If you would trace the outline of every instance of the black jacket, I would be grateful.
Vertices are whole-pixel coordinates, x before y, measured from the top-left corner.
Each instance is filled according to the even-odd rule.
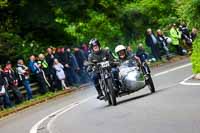
[[[146,54],[144,49],[138,48],[136,53],[136,57],[137,56],[140,58],[141,62],[146,62],[144,61],[148,59],[148,55]]]
[[[5,77],[9,85],[16,85],[17,79],[16,73],[11,69],[11,70],[5,72],[4,70]]]
[[[75,56],[78,64],[80,68],[83,68],[84,66],[84,61],[86,61],[87,60],[82,50],[74,52],[74,56]]]
[[[98,63],[103,61],[106,60],[112,61],[113,59],[112,55],[110,55],[109,51],[102,49],[97,53],[91,52],[93,53],[89,54],[88,58],[88,62],[91,63]],[[89,73],[92,69],[92,66],[88,66],[88,68],[87,69]],[[97,73],[99,72],[95,70],[93,72]]]
[[[55,58],[55,55],[51,54],[53,55],[48,54],[46,57],[46,61],[47,61],[49,67],[52,68],[53,67],[53,63]],[[52,56],[53,56],[53,57],[52,58]]]
[[[0,72],[0,89],[1,87],[1,86],[6,85],[5,76],[3,72],[1,70]]]
[[[162,35],[158,35],[157,38],[160,49],[161,48],[165,47],[163,46],[166,45],[167,45],[167,41],[165,37]]]
[[[152,35],[146,35],[146,41],[145,39],[146,45],[149,47],[153,47],[151,46],[155,45],[151,36]],[[156,36],[153,34],[156,39],[157,40]]]
[[[107,60],[113,60],[113,58],[111,54],[110,55],[109,51],[102,49],[97,53],[92,52],[89,56],[88,59],[88,61],[94,63],[94,61],[99,62],[103,61],[104,59]]]
[[[72,66],[72,64],[70,58],[70,53],[65,51],[65,52],[60,55],[60,60],[61,64],[65,66],[65,64],[69,64],[67,65]]]

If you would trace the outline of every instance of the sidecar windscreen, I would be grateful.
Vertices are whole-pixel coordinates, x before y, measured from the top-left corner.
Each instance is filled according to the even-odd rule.
[[[121,65],[121,66],[128,67],[133,67],[137,66],[136,62],[133,60],[126,60],[128,61],[124,61]]]

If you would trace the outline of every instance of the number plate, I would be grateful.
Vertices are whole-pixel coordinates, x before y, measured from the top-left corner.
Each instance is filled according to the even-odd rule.
[[[109,61],[104,61],[106,62],[101,62],[100,64],[102,68],[105,68],[110,66],[110,65]]]

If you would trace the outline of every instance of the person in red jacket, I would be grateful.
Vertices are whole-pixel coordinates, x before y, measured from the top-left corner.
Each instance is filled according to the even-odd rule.
[[[23,101],[23,97],[21,93],[17,87],[18,87],[18,81],[14,71],[13,71],[11,62],[9,60],[4,68],[4,72],[8,88],[9,89],[12,91],[14,97],[17,104],[22,102]]]

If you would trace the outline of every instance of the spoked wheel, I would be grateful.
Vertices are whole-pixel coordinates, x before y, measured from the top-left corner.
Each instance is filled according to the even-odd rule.
[[[152,78],[150,74],[148,74],[148,79],[146,81],[147,84],[151,92],[151,93],[155,93],[155,88]]]
[[[103,89],[102,89],[105,97],[104,100],[109,102],[107,103],[110,105],[112,105],[111,99],[109,93],[109,92],[106,87],[106,83]]]
[[[146,76],[145,79],[146,83],[148,86],[152,94],[153,93],[155,92],[155,89],[153,81],[150,73],[151,73],[150,69],[147,63],[144,63],[142,67],[142,71],[145,76]]]
[[[110,104],[114,106],[117,105],[116,95],[115,91],[113,87],[112,79],[107,79],[107,83],[109,91],[109,95],[110,101],[108,99],[109,104],[112,103]]]
[[[109,93],[107,93],[107,98],[109,106],[110,105],[112,105],[112,103]]]

